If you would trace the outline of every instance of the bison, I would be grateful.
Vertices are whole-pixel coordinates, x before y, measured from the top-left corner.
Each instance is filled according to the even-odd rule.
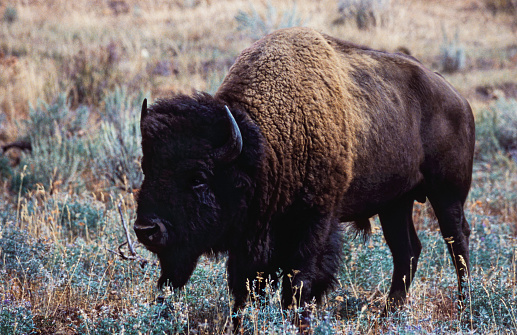
[[[158,256],[161,268],[159,283],[181,288],[188,281],[201,254],[227,252],[228,285],[234,297],[235,311],[244,306],[249,292],[246,283],[259,275],[282,283],[282,298],[284,307],[292,305],[294,291],[301,306],[314,299],[318,302],[333,283],[340,264],[343,234],[341,222],[351,222],[358,232],[368,235],[371,229],[369,219],[378,213],[384,235],[393,257],[394,270],[385,310],[392,310],[404,303],[422,248],[412,220],[413,202],[430,200],[455,267],[459,292],[469,273],[469,225],[465,218],[463,208],[471,183],[474,143],[474,119],[468,102],[445,80],[410,56],[379,51],[352,44],[307,28],[292,28],[277,31],[259,40],[241,53],[215,94],[176,95],[156,102],[148,108],[144,99],[141,117],[144,180],[137,198],[137,215],[134,228],[139,241]]]

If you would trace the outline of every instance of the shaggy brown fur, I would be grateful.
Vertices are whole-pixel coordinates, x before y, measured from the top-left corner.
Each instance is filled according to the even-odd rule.
[[[284,210],[301,193],[310,197],[311,204],[327,207],[332,203],[337,204],[350,183],[355,155],[357,125],[355,120],[359,118],[360,112],[354,98],[354,84],[350,80],[350,66],[342,61],[339,54],[322,35],[307,29],[282,30],[261,40],[242,52],[215,96],[224,101],[231,101],[234,108],[246,110],[262,131],[266,141],[266,158],[262,184],[269,188],[262,191],[268,197],[263,199],[263,208],[270,215]],[[355,87],[355,93],[359,95],[359,88]]]
[[[281,30],[266,37],[242,52],[214,97],[232,103],[232,107],[245,110],[259,126],[266,140],[267,153],[262,179],[269,189],[264,190],[263,208],[273,213],[283,210],[301,193],[310,197],[313,204],[339,210],[342,221],[350,221],[375,214],[366,209],[358,210],[364,203],[381,202],[404,194],[423,181],[421,165],[424,161],[424,142],[436,156],[436,160],[456,159],[456,149],[467,149],[461,158],[461,170],[468,172],[469,156],[473,143],[473,119],[467,102],[441,77],[425,68],[413,58],[376,51],[339,40],[307,28]],[[471,123],[466,129],[442,129],[441,125],[432,126],[429,121],[440,123],[451,118],[458,127]],[[393,179],[394,189],[385,189],[385,180]],[[455,143],[447,143],[456,130],[460,131]],[[466,172],[459,183],[467,183],[471,175]],[[450,152],[442,150],[443,145],[451,147]],[[368,230],[364,223],[360,228]],[[423,193],[419,199],[425,201]],[[398,179],[405,180],[401,185]]]

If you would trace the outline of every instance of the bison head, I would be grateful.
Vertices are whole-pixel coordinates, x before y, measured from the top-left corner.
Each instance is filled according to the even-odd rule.
[[[137,216],[134,229],[139,240],[150,250],[158,255],[162,271],[159,281],[160,286],[168,282],[174,287],[181,287],[187,282],[201,254],[215,250],[222,250],[221,243],[229,228],[230,217],[226,213],[233,203],[232,196],[239,187],[231,171],[235,169],[234,162],[242,151],[242,138],[240,130],[228,107],[206,94],[199,94],[194,97],[178,96],[168,100],[160,100],[148,109],[145,99],[142,107],[141,124],[143,157],[142,162],[144,180],[138,195],[137,208]]]

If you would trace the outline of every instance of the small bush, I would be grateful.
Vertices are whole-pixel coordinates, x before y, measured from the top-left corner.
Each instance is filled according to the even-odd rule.
[[[12,169],[10,165],[10,161],[8,157],[2,155],[1,157],[0,155],[0,178],[3,179],[9,179],[11,178],[13,173]]]
[[[517,100],[513,99],[503,99],[496,100],[495,106],[493,108],[496,112],[496,116],[494,134],[500,146],[506,151],[517,150]]]
[[[118,70],[118,64],[120,56],[118,46],[113,42],[104,47],[99,47],[93,50],[83,49],[70,59],[64,60],[62,72],[64,75],[64,80],[68,85],[67,90],[72,106],[76,107],[82,104],[86,104],[91,106],[95,106],[102,102],[106,95],[117,87],[124,80],[123,76]]]
[[[494,216],[474,215],[469,218],[476,233],[471,240],[470,246],[471,250],[471,264],[473,272],[470,279],[469,285],[466,285],[466,291],[470,293],[470,298],[466,302],[466,310],[463,316],[463,320],[471,320],[475,329],[482,333],[490,333],[492,329],[515,329],[517,325],[517,297],[515,285],[515,268],[517,253],[517,248],[515,240],[511,233],[512,229],[511,223],[501,223],[499,218]],[[498,250],[495,254],[493,250]]]
[[[355,318],[362,312],[365,307],[366,309],[369,304],[367,300],[363,298],[357,298],[353,296],[349,291],[345,291],[343,295],[337,300],[341,302],[338,309],[340,316],[345,320]]]
[[[359,29],[367,29],[371,27],[380,25],[390,6],[392,0],[340,0],[338,4],[338,10],[342,17],[342,21],[346,21],[350,19],[355,20],[356,24]]]
[[[68,104],[64,94],[60,94],[52,105],[40,101],[36,108],[30,107],[29,118],[25,121],[26,135],[32,146],[32,151],[30,155],[24,155],[18,169],[15,173],[11,185],[11,190],[16,193],[21,190],[23,195],[27,190],[35,189],[37,184],[41,184],[45,189],[50,190],[57,184],[61,184],[61,187],[80,187],[85,185],[79,177],[88,167],[89,150],[88,139],[82,136],[86,131],[90,110],[86,107],[82,107],[72,110]]]
[[[140,116],[141,104],[145,95],[129,96],[124,89],[118,89],[105,98],[105,106],[99,131],[94,141],[93,155],[95,163],[96,169],[108,181],[110,185],[126,190],[132,190],[140,187],[143,177],[140,165],[141,151]]]
[[[335,318],[327,313],[323,316],[323,317],[321,321],[313,328],[313,334],[316,335],[324,335],[339,334],[343,333],[336,327],[336,322]]]
[[[75,329],[80,333],[87,332],[88,329],[94,329],[96,334],[132,334],[136,335],[143,334],[181,334],[186,333],[188,325],[188,320],[186,316],[189,310],[181,310],[184,306],[167,301],[161,303],[151,304],[139,304],[130,310],[118,312],[116,316],[112,314],[109,308],[102,310],[98,318],[83,318],[81,324]]]
[[[496,132],[496,124],[497,120],[496,115],[493,110],[489,109],[485,109],[478,114],[476,118],[476,158],[482,160],[492,159],[496,155],[500,149],[498,141],[495,134]]]
[[[89,199],[80,198],[76,196],[66,202],[57,204],[61,214],[61,225],[66,233],[72,237],[90,238],[90,234],[95,234],[105,223],[106,219],[104,206],[101,206],[99,202],[93,202]]]
[[[449,39],[444,28],[443,33],[444,37],[440,52],[440,59],[441,71],[448,73],[452,73],[464,69],[466,65],[466,55],[465,48],[461,44],[459,40],[459,36],[457,30],[453,39]]]
[[[90,113],[90,109],[85,106],[75,109],[71,109],[70,105],[67,100],[66,94],[60,93],[50,105],[40,100],[36,108],[30,106],[29,111],[29,117],[25,124],[27,135],[31,140],[37,140],[41,138],[57,137],[64,136],[68,137],[73,136],[86,129]]]
[[[517,100],[513,99],[499,99],[489,108],[481,111],[476,118],[476,158],[484,160],[491,160],[502,153],[514,153],[517,149]]]
[[[31,334],[35,326],[33,320],[30,303],[26,302],[15,302],[8,299],[0,300],[0,334],[24,334]]]
[[[16,8],[15,7],[7,6],[4,12],[3,19],[3,20],[8,23],[11,24],[18,20],[18,12]]]
[[[36,239],[30,236],[27,232],[10,224],[4,226],[0,231],[0,269],[13,275],[22,281],[39,279],[45,282],[51,279],[51,275],[45,267],[45,261],[48,254],[52,249],[52,246],[43,239]]]
[[[497,156],[492,160],[487,160],[484,169],[488,171],[474,171],[472,186],[469,196],[471,199],[475,199],[482,204],[484,214],[501,215],[503,219],[514,220],[517,213],[517,192],[514,191],[517,189],[517,176],[514,169],[508,169],[507,160]],[[515,230],[517,232],[517,225],[511,225]],[[500,166],[494,169],[493,166]]]
[[[79,177],[88,167],[84,159],[89,157],[88,147],[84,140],[76,138],[65,139],[59,138],[49,138],[47,139],[40,139],[36,142],[32,144],[32,154],[29,156],[25,156],[20,165],[26,168],[24,173],[19,171],[15,176],[11,185],[11,191],[16,192],[20,191],[23,195],[29,190],[34,190],[39,185],[48,190],[53,192],[57,188],[61,188],[77,190],[85,187],[85,182]]]
[[[517,13],[517,1],[515,0],[484,0],[485,6],[490,10],[491,10],[494,15],[499,12],[513,14]]]
[[[485,329],[489,330],[494,328],[513,329],[517,328],[517,311],[514,306],[517,306],[517,300],[513,289],[511,288],[512,284],[504,281],[497,280],[500,276],[489,280],[483,280],[486,278],[472,278],[471,283],[471,292],[472,298],[471,303],[467,305],[469,308],[466,312],[466,318],[472,318],[475,329]]]
[[[291,8],[279,12],[268,0],[267,4],[263,8],[257,9],[250,2],[249,9],[246,11],[240,10],[235,18],[238,24],[238,30],[243,31],[247,31],[252,38],[258,39],[270,33],[275,30],[285,28],[300,26],[304,25],[304,19],[299,15],[296,4],[294,3]]]
[[[339,274],[338,279],[347,282],[350,277],[361,283],[361,288],[366,289],[370,289],[382,281],[383,276],[391,272],[393,266],[390,251],[383,239],[382,231],[375,231],[369,238],[368,247],[361,238],[357,238],[353,239],[349,236],[345,236],[343,247],[343,258],[345,266]],[[376,266],[372,267],[373,263]]]

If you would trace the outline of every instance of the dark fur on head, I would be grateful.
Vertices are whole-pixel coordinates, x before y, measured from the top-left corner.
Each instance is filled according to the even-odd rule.
[[[215,251],[228,250],[233,241],[227,237],[230,229],[234,235],[242,229],[234,224],[246,214],[249,199],[253,193],[257,167],[262,155],[260,143],[261,136],[258,130],[243,113],[237,110],[232,111],[247,145],[236,160],[230,164],[218,162],[210,157],[210,153],[226,143],[230,130],[225,115],[225,104],[204,93],[199,93],[192,96],[178,95],[168,99],[159,100],[150,107],[141,124],[143,157],[142,166],[145,178],[138,196],[137,224],[142,225],[150,224],[157,220],[167,233],[161,244],[148,247],[156,253],[160,259],[162,274],[158,284],[169,283],[176,287],[182,287],[190,276],[200,255]],[[146,236],[138,236],[146,242]]]

